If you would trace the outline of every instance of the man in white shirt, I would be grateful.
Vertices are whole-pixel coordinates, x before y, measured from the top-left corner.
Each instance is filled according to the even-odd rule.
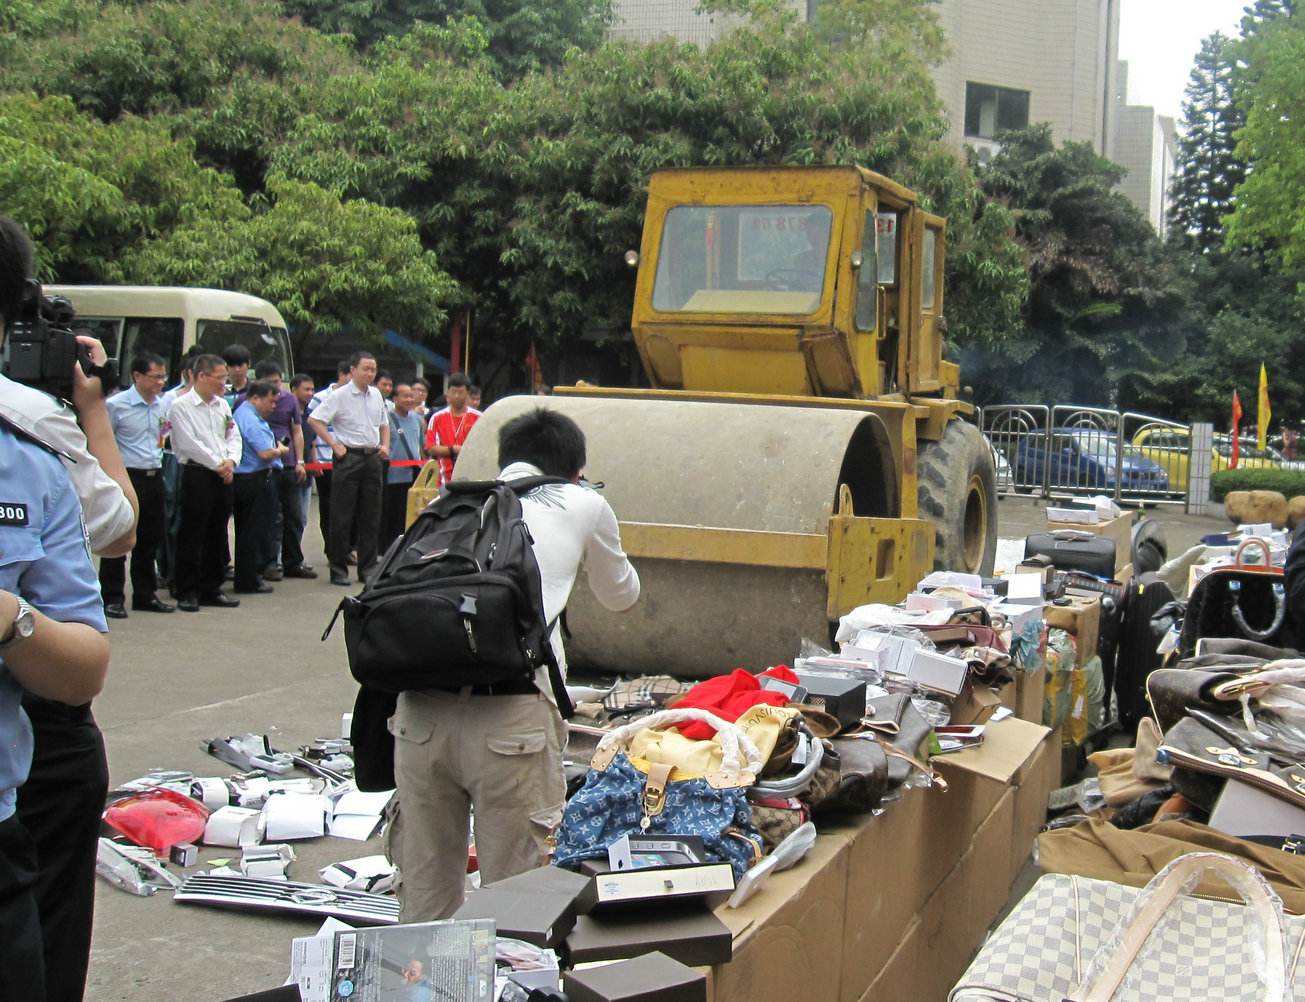
[[[523,682],[520,692],[483,694],[473,688],[401,692],[390,728],[395,736],[395,768],[399,806],[390,845],[401,872],[402,919],[406,922],[447,919],[462,904],[470,808],[475,807],[477,852],[483,881],[491,883],[544,864],[548,838],[561,819],[566,794],[562,762],[566,726],[556,706],[546,667],[539,670],[533,683]],[[601,494],[578,483],[585,463],[585,437],[573,420],[556,412],[538,408],[505,424],[499,433],[500,480],[556,475],[571,482],[538,487],[520,498],[541,576],[545,618],[555,625],[549,640],[564,672],[565,654],[557,619],[564,608],[583,564],[592,593],[604,607],[617,613],[633,606],[641,593],[638,575],[622,550],[616,516]]]
[[[359,582],[365,581],[375,568],[382,504],[384,465],[389,457],[389,435],[388,412],[380,392],[373,385],[377,371],[376,358],[369,352],[357,352],[351,360],[350,381],[330,394],[307,419],[317,436],[331,448],[334,462],[331,490],[331,510],[327,552],[331,584],[349,585],[348,562],[352,530],[357,517],[357,566]]]
[[[228,367],[220,356],[202,355],[193,360],[194,383],[190,391],[176,398],[169,415],[173,451],[182,467],[181,526],[179,537],[187,542],[176,553],[175,588],[179,609],[193,613],[202,605],[228,608],[238,606],[239,601],[221,591],[227,547],[227,526],[231,515],[233,473],[242,456],[242,440],[223,395]]]

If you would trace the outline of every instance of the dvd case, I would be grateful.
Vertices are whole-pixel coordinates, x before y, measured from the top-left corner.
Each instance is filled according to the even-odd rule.
[[[336,932],[331,998],[351,1002],[492,1002],[495,990],[495,923],[491,920],[453,920]]]

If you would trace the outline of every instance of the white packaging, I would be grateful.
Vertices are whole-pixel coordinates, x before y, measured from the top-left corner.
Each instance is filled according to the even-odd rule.
[[[279,842],[321,837],[326,833],[326,822],[331,810],[330,802],[322,794],[274,793],[268,796],[262,812],[266,839]]]
[[[260,811],[227,805],[215,811],[208,818],[202,842],[207,845],[237,848],[259,844],[263,837]]]
[[[934,652],[918,650],[912,660],[909,675],[910,680],[921,687],[955,696],[963,691],[968,674],[968,664],[965,660]]]

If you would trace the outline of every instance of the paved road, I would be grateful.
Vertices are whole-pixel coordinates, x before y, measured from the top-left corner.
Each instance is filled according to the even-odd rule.
[[[268,733],[281,747],[293,747],[319,736],[338,734],[341,713],[350,709],[354,690],[345,665],[341,630],[323,645],[319,634],[345,590],[328,584],[324,574],[316,581],[282,581],[271,596],[244,597],[241,608],[166,616],[139,614],[112,625],[113,660],[108,688],[97,704],[97,715],[107,736],[112,780],[122,782],[155,767],[186,769],[201,775],[222,775],[229,770],[199,750],[201,739],[251,731]],[[167,894],[139,900],[100,882],[97,888],[97,922],[88,996],[91,1000],[170,1000],[174,1002],[210,1002],[280,984],[287,972],[290,939],[313,931],[316,921],[269,917],[175,905]],[[379,850],[372,845],[327,839],[300,844],[291,877],[315,881],[318,866]],[[1002,536],[1024,535],[1038,527],[1041,510],[1030,501],[1002,501]],[[1193,519],[1164,509],[1156,513],[1169,527],[1172,547],[1223,526],[1221,519]],[[309,559],[324,571],[315,517],[307,534]],[[228,854],[221,849],[201,852],[201,862]]]

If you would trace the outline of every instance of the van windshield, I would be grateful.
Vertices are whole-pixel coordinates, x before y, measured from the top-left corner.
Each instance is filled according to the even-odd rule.
[[[224,349],[236,343],[248,349],[251,356],[251,379],[253,369],[260,361],[271,360],[278,364],[286,382],[293,374],[288,337],[285,330],[251,320],[198,320],[196,344],[203,352],[220,355]]]
[[[681,206],[672,207],[666,214],[653,294],[654,310],[676,312],[808,314],[815,311],[821,301],[832,227],[832,211],[821,205]]]

